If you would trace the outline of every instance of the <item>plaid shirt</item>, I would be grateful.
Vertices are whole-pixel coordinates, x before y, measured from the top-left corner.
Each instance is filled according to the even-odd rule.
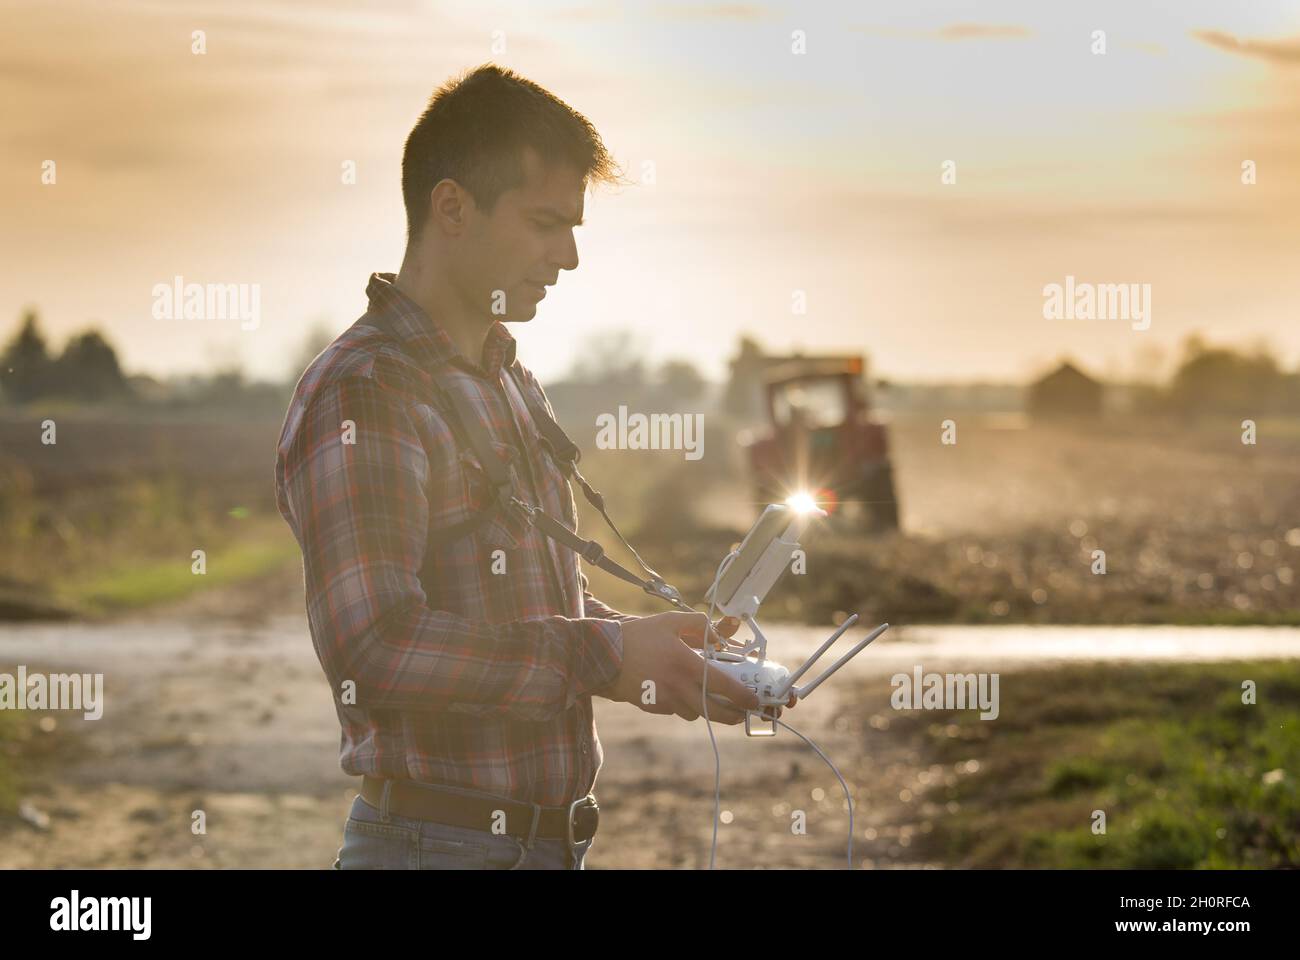
[[[456,435],[434,400],[433,381],[470,397],[498,455],[508,466],[516,495],[576,529],[576,506],[569,483],[543,449],[540,435],[504,366],[514,363],[515,341],[500,322],[490,327],[479,366],[469,362],[424,311],[395,287],[393,274],[376,273],[368,283],[369,310],[311,363],[296,387],[277,448],[277,503],[303,550],[308,625],[342,725],[341,764],[345,772],[458,786],[548,806],[564,805],[590,792],[603,757],[593,718],[591,693],[613,681],[622,665],[621,615],[590,596],[577,556],[546,538],[517,513],[503,511],[455,543],[429,535],[481,513],[495,493],[475,453]],[[551,409],[534,377],[516,363],[523,389]]]

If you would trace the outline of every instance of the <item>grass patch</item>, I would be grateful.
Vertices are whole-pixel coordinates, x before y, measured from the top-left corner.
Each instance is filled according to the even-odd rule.
[[[271,521],[249,528],[245,536],[207,552],[205,574],[193,573],[193,560],[187,555],[164,561],[142,562],[112,570],[101,576],[66,585],[60,594],[74,607],[93,612],[115,612],[181,599],[202,589],[245,582],[281,569],[300,558],[296,542],[284,524]]]
[[[62,423],[59,446],[29,460],[0,460],[0,524],[12,549],[0,552],[0,618],[16,620],[57,618],[132,609],[180,598],[209,587],[253,579],[287,565],[298,555],[295,541],[275,508],[274,486],[258,461],[231,455],[230,441],[252,441],[237,430],[232,437],[210,429],[166,432],[157,426],[137,432],[105,427],[82,430],[65,449]],[[191,573],[191,552],[196,549],[206,550],[206,575]]]
[[[917,836],[913,852],[954,866],[1015,868],[1271,868],[1300,866],[1300,664],[1292,660],[1217,664],[1081,665],[1000,675],[1001,713],[996,721],[982,721],[971,711],[920,711],[898,714],[891,729],[915,742],[920,751],[919,768],[940,763],[946,770],[919,798],[937,812],[932,831]],[[1257,703],[1242,704],[1242,681],[1255,681]],[[1096,810],[1105,812],[1106,833],[1092,833]]]
[[[17,810],[19,791],[19,776],[18,769],[22,744],[25,738],[24,718],[10,712],[0,712],[0,817],[14,814]]]

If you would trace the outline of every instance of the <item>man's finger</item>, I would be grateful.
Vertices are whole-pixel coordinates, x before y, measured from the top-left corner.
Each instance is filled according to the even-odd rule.
[[[731,638],[737,631],[741,623],[738,618],[728,616],[720,619],[714,625],[715,632],[726,638]]]
[[[716,646],[725,644],[725,638],[720,635],[709,621],[707,615],[701,612],[690,613],[684,612],[676,612],[663,615],[678,618],[674,623],[674,628],[679,638],[693,648],[702,649],[705,644],[705,636],[707,631],[708,642]]]
[[[718,693],[727,698],[738,708],[752,710],[758,708],[759,704],[757,694],[738,680],[716,667],[708,664],[707,691]],[[704,677],[701,672],[696,678],[698,682],[703,683]],[[699,667],[704,668],[706,663],[701,659]]]
[[[709,694],[707,706],[707,716],[709,720],[728,725],[736,725],[744,722],[746,714],[744,710],[737,710],[724,698],[716,694]]]

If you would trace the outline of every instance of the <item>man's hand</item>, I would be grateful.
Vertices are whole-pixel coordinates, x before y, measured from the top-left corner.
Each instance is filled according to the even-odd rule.
[[[689,648],[702,648],[706,640],[713,645],[726,645],[726,638],[735,632],[739,622],[727,618],[714,630],[704,613],[668,612],[622,622],[624,660],[620,675],[599,694],[611,700],[631,703],[652,714],[675,714],[691,722],[701,715],[701,691],[706,662]],[[708,707],[709,718],[728,725],[743,723],[746,709],[757,710],[759,706],[757,694],[721,670],[709,665],[708,692],[726,697],[735,707],[713,702]],[[654,684],[648,691],[644,685],[647,680]],[[643,702],[643,697],[654,702]]]
[[[713,625],[715,635],[725,638],[727,644],[714,643],[715,649],[726,649],[734,646],[737,651],[744,648],[742,643],[731,644],[730,639],[738,629],[741,621],[737,618],[728,616],[721,619]],[[797,702],[797,696],[792,693],[787,701],[786,706],[793,708]],[[781,708],[776,708],[775,715],[778,719],[781,714]],[[711,708],[710,708],[709,719],[715,719]],[[692,642],[691,646],[700,646]]]

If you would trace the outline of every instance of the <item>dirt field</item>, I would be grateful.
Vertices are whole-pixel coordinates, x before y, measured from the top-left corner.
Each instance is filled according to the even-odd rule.
[[[338,770],[338,724],[300,614],[290,600],[292,583],[280,582],[257,595],[228,592],[120,628],[35,625],[23,628],[45,659],[27,658],[28,670],[68,668],[70,658],[106,675],[108,706],[104,720],[60,719],[52,732],[35,731],[27,752],[38,761],[21,796],[49,821],[43,828],[12,818],[0,826],[0,867],[329,867],[356,784]],[[587,860],[590,868],[654,867],[693,868],[707,865],[711,826],[713,758],[704,724],[645,714],[628,705],[596,701],[606,760],[597,788],[603,803],[601,832]],[[716,727],[723,757],[723,807],[734,819],[721,829],[717,863],[732,868],[843,866],[847,821],[837,783],[810,751],[784,732],[773,742],[748,740],[736,729]],[[872,780],[859,784],[856,861],[886,856],[909,812],[897,802],[898,791],[915,776],[901,745],[872,757]],[[789,712],[789,721],[807,729],[833,757],[858,752],[846,724],[830,725],[839,700],[830,696]],[[796,837],[789,830],[791,808],[808,811],[809,834]],[[207,814],[207,835],[190,833],[194,810]],[[861,839],[872,824],[880,831],[878,844]]]
[[[5,670],[22,661],[30,670],[79,668],[106,674],[107,706],[102,721],[60,718],[50,730],[33,727],[22,749],[34,762],[20,791],[28,816],[0,819],[0,867],[325,868],[332,862],[356,783],[338,770],[338,724],[289,580],[265,584],[262,592],[223,591],[129,623],[89,625],[32,624],[0,635]],[[837,763],[855,795],[855,868],[952,867],[965,861],[950,848],[964,836],[991,837],[981,818],[1025,827],[1042,804],[1014,817],[1005,804],[1023,804],[1041,775],[1016,757],[1033,757],[1022,728],[1040,726],[1034,716],[1006,711],[998,726],[952,715],[902,714],[890,708],[888,676],[919,661],[914,643],[876,646],[785,718],[817,742]],[[596,787],[603,809],[600,835],[588,858],[589,869],[707,867],[712,819],[713,758],[705,727],[598,700],[597,719],[607,758]],[[846,813],[838,782],[812,751],[783,729],[774,740],[746,739],[738,729],[717,727],[723,770],[718,866],[726,868],[839,868],[845,864]],[[1056,682],[1047,661],[1005,658],[1018,642],[984,643],[924,659],[926,670],[1023,670],[1030,663],[1048,680],[1024,684],[1046,724],[1085,722],[1072,736],[1079,745],[1104,732],[1078,715],[1089,678]],[[1053,725],[1035,758],[1074,763],[1092,748],[1059,751]],[[1088,799],[1050,796],[1055,824],[1091,807]],[[1110,679],[1103,686],[1121,718],[1140,695]],[[985,865],[1000,865],[1017,850],[1009,836],[1003,848],[975,853]],[[1018,791],[999,800],[996,769],[1014,772]],[[1300,740],[1272,748],[1271,763],[1289,765]],[[1300,653],[1300,636],[1286,628],[1282,655]],[[200,809],[208,819],[205,836],[191,834],[191,816]],[[1210,677],[1198,685],[1231,693],[1236,686]],[[806,814],[807,833],[790,831],[794,811]],[[1283,694],[1300,711],[1295,681]],[[1282,856],[1300,863],[1300,849],[1283,848]],[[1248,777],[1259,757],[1241,756]],[[776,627],[771,636],[783,643],[789,631]],[[1128,686],[1145,682],[1126,671]],[[1133,643],[1127,656],[1145,654]]]
[[[1186,431],[1003,429],[995,424],[960,424],[956,447],[939,445],[937,421],[900,422],[893,433],[905,535],[856,545],[831,537],[810,548],[810,579],[773,596],[773,615],[824,623],[833,611],[857,609],[902,624],[931,621],[1083,621],[1222,620],[1234,611],[1242,623],[1295,616],[1300,531],[1300,443],[1293,434],[1262,432],[1261,446],[1245,449],[1227,425]],[[292,568],[115,621],[0,627],[1,665],[104,671],[112,713],[103,722],[58,719],[52,730],[28,724],[24,741],[8,744],[25,774],[20,793],[26,816],[0,822],[0,867],[329,867],[355,787],[338,769],[338,725],[302,618],[300,572]],[[598,701],[596,710],[607,759],[596,789],[604,805],[601,832],[587,862],[590,868],[706,866],[711,828],[713,757],[704,725],[644,714],[627,705]],[[936,763],[923,735],[903,724],[890,725],[886,689],[876,681],[872,700],[858,683],[832,684],[788,716],[840,763],[856,794],[856,866],[938,866],[946,861],[916,854],[945,811],[917,800],[934,783],[958,782],[970,772],[963,758]],[[813,753],[784,731],[771,743],[745,739],[737,730],[718,728],[723,754],[723,808],[731,817],[719,833],[719,867],[836,867],[843,864],[847,821],[839,785]],[[666,553],[654,544],[642,550],[680,573],[717,562],[717,544]],[[37,553],[87,541],[89,532],[48,529],[33,519],[26,542]],[[88,518],[103,507],[54,462],[44,465]],[[270,479],[269,463],[250,452],[232,473],[237,491]],[[102,457],[130,472],[155,454],[125,450],[99,431]],[[698,491],[705,501],[732,503],[740,524],[745,501],[725,475]],[[8,516],[40,517],[39,484],[31,484]],[[633,611],[637,600],[608,587],[607,577],[595,586],[604,599]],[[586,473],[609,492],[618,479],[595,457]],[[1110,572],[1099,578],[1088,571],[1090,551],[1106,549]],[[189,463],[183,448],[202,439],[177,430],[173,462]],[[195,809],[207,815],[207,834],[197,838],[189,829]],[[794,810],[808,814],[807,835],[790,833]],[[231,506],[219,492],[211,498],[211,516],[224,516]],[[644,488],[619,495],[614,510],[640,502]],[[161,521],[151,536],[164,547],[175,532]],[[883,656],[864,667],[885,678],[891,666]],[[112,534],[122,542],[136,541],[129,523]],[[156,513],[166,507],[151,499],[134,509]],[[9,555],[7,567],[21,573],[31,565]],[[671,472],[659,463],[647,483]]]
[[[833,521],[808,537],[808,576],[783,579],[763,608],[770,617],[824,624],[848,612],[905,623],[1300,623],[1300,423],[1261,422],[1257,445],[1243,445],[1239,423],[1123,420],[1071,425],[1027,424],[1019,419],[956,415],[956,444],[940,443],[942,416],[898,418],[890,432],[903,531],[890,536],[864,536]],[[702,596],[719,557],[759,509],[738,481],[735,466],[728,474],[697,474],[679,469],[650,480],[640,499],[685,507],[702,500],[701,519],[712,522],[708,536],[692,535],[665,520],[647,527],[638,549],[666,562],[687,596]],[[616,465],[605,457],[587,467],[588,477],[621,495],[614,508],[628,503]],[[588,516],[588,529],[600,530],[599,517]]]

